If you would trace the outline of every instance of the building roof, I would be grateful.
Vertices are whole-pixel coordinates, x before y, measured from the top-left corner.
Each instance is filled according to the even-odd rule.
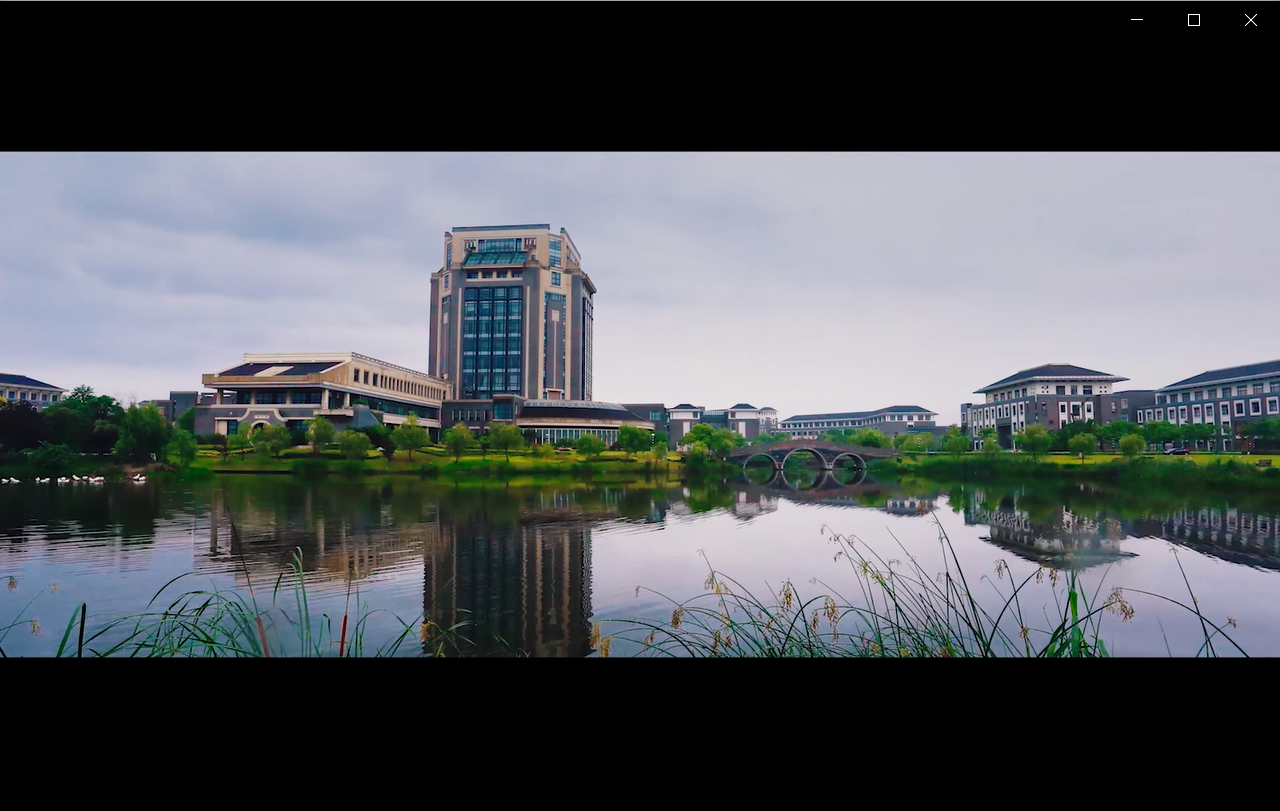
[[[569,419],[600,419],[653,425],[649,421],[633,413],[620,404],[595,401],[555,400],[528,400],[522,404],[517,421],[521,418],[542,418],[555,417]]]
[[[288,376],[299,376],[320,373],[340,365],[343,361],[326,361],[322,362],[308,362],[292,364],[280,363],[246,363],[218,373],[218,376],[259,376],[263,377]]]
[[[1164,389],[1220,382],[1225,382],[1261,376],[1280,374],[1280,360],[1269,361],[1208,371],[1163,387]]]
[[[520,230],[537,229],[550,230],[550,224],[523,224],[519,225],[504,225],[482,226],[454,227],[451,231],[456,232],[494,231],[499,230]]]
[[[772,411],[776,412],[776,409],[766,406],[759,409],[758,410],[763,412],[764,411]]]
[[[863,418],[869,416],[888,413],[936,413],[922,407],[911,405],[896,405],[888,407],[869,411],[810,414],[795,415],[781,422],[852,419]]]
[[[526,252],[513,252],[493,251],[491,252],[472,252],[468,254],[462,264],[464,267],[481,266],[506,266],[515,265],[524,266],[527,256]]]
[[[733,409],[744,409],[755,410],[753,406],[749,404],[744,403],[740,403],[730,407]]]
[[[973,393],[985,393],[989,390],[1019,382],[1037,380],[1055,380],[1059,379],[1111,381],[1115,382],[1127,380],[1127,378],[1117,376],[1069,364],[1046,364],[1030,369],[1023,370],[982,388]]]
[[[0,384],[5,385],[11,385],[38,388],[42,388],[60,391],[66,390],[22,375],[8,374],[0,373]]]
[[[700,407],[686,403],[683,403],[673,407],[669,410],[696,410]]]

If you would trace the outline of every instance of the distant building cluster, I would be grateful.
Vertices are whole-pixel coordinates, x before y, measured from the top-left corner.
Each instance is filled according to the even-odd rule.
[[[1071,423],[1092,420],[1101,426],[1122,420],[1139,424],[1166,421],[1176,425],[1207,424],[1219,429],[1217,438],[1197,441],[1197,445],[1207,450],[1233,450],[1236,430],[1250,421],[1280,415],[1280,360],[1208,371],[1155,390],[1115,390],[1115,386],[1128,378],[1064,363],[1052,363],[1021,371],[975,391],[985,397],[984,402],[961,404],[961,426],[979,449],[983,446],[982,429],[994,429],[1000,446],[1007,449],[1013,447],[1013,436],[1034,423],[1052,431]]]
[[[66,395],[66,390],[23,375],[0,373],[0,398],[12,403],[27,402],[41,410],[57,402]]]

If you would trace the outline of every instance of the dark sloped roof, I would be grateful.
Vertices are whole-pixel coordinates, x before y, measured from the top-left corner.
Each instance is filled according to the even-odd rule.
[[[0,373],[0,384],[52,389],[63,391],[63,389],[22,375],[6,374]]]
[[[285,366],[290,367],[275,375],[266,377],[265,380],[277,376],[297,376],[317,373],[325,371],[338,365],[344,361],[328,361],[323,362],[299,363],[295,364],[281,363],[250,363],[241,365],[219,373],[219,376],[252,376],[272,367]]]
[[[522,418],[542,418],[555,417],[569,419],[599,419],[626,422],[639,422],[648,423],[648,420],[640,417],[618,404],[592,401],[575,401],[540,400],[526,402],[522,405],[517,421]]]
[[[766,407],[762,407],[758,410],[763,411],[775,411],[777,410],[773,408],[768,406],[764,406]]]
[[[1091,378],[1118,381],[1127,380],[1125,378],[1069,364],[1047,364],[1020,371],[1003,379],[977,390],[975,393],[983,393],[990,389],[1026,380],[1041,378]]]
[[[754,410],[754,406],[744,403],[740,403],[730,407],[733,409],[745,409]]]
[[[822,421],[865,418],[869,416],[887,413],[934,413],[927,409],[912,405],[897,405],[869,411],[794,415],[781,422],[806,421]]]
[[[1271,361],[1244,365],[1205,372],[1169,385],[1164,388],[1194,385],[1258,376],[1280,374],[1280,359]]]
[[[697,409],[698,407],[687,403],[683,403],[672,407],[671,411],[672,410],[678,410]]]

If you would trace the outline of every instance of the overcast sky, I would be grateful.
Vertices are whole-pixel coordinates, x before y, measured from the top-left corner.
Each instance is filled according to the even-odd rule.
[[[1153,388],[1213,368],[1280,358],[1280,156],[1273,154],[276,154],[0,155],[0,369],[70,388],[84,383],[126,401],[200,388],[200,375],[236,364],[245,351],[354,351],[426,371],[429,275],[440,268],[442,234],[453,226],[544,222],[569,231],[596,286],[595,398],[618,402],[688,402],[711,408],[746,402],[790,414],[919,404],[953,423],[974,389],[1041,362],[1068,362],[1130,378],[1129,388]]]

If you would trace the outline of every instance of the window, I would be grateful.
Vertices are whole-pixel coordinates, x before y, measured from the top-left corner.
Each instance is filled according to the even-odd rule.
[[[1280,382],[1272,382],[1269,387],[1270,393],[1280,393]]]
[[[561,286],[561,274],[558,272],[552,272],[551,276],[552,278],[551,282],[552,286]]]
[[[466,271],[466,279],[472,280],[474,279],[478,279],[479,275],[477,271]]]
[[[1137,415],[1137,423],[1142,424],[1144,421],[1144,415],[1142,411],[1138,411],[1136,417]]]
[[[379,376],[376,372],[372,376],[372,387],[379,387]]]
[[[1156,405],[1163,405],[1165,402],[1165,395],[1156,395]]]
[[[549,263],[551,267],[561,267],[562,255],[562,242],[558,239],[549,239],[549,255],[550,259]]]
[[[1241,385],[1235,387],[1235,396],[1244,396],[1247,392],[1247,386]]]
[[[1156,421],[1164,421],[1164,408],[1155,409],[1155,413],[1154,417]]]
[[[488,279],[493,278],[493,271],[484,271],[480,274],[482,279]]]
[[[1082,394],[1090,396],[1093,394],[1092,385],[1084,385],[1083,387]]]
[[[1178,409],[1178,413],[1180,422],[1187,422],[1187,406],[1180,406]]]
[[[363,384],[368,386],[369,382],[369,373],[366,369],[363,374]]]
[[[1264,388],[1262,384],[1253,384],[1251,388],[1251,393],[1255,394],[1259,394],[1263,393]]]
[[[1268,414],[1275,414],[1280,413],[1280,398],[1273,397],[1266,399],[1267,411]]]
[[[51,397],[53,403],[54,402],[58,402],[58,399],[59,395],[55,394]]]
[[[450,274],[446,273],[444,277],[444,281],[443,286],[444,289],[449,289],[450,281]]]
[[[226,431],[227,435],[235,435],[238,431],[238,420],[226,420]]]
[[[1215,413],[1214,407],[1213,403],[1207,403],[1204,408],[1205,417],[1207,421],[1212,421]]]
[[[1254,416],[1260,415],[1262,413],[1261,400],[1257,399],[1253,399],[1249,401],[1250,403],[1250,414]]]
[[[1070,394],[1074,396],[1077,395],[1077,386],[1075,385],[1071,385],[1070,388]]]
[[[357,368],[353,368],[353,382],[358,383],[360,382],[360,370]]]
[[[1237,416],[1244,416],[1244,402],[1239,400],[1234,401],[1234,414]]]
[[[1061,385],[1055,387],[1055,393],[1058,395],[1066,395],[1066,387]]]
[[[1201,419],[1201,409],[1200,405],[1193,405],[1192,408],[1192,416],[1194,421],[1199,422]]]
[[[452,240],[446,246],[446,270],[452,266]],[[446,273],[445,282],[445,287],[448,288],[448,276]]]

